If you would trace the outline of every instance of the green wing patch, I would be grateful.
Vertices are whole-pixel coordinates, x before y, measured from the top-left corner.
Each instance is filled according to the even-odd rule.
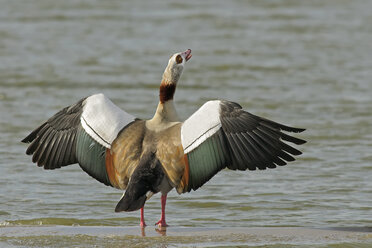
[[[189,184],[187,190],[189,193],[191,190],[196,190],[209,180],[217,173],[224,168],[225,168],[228,163],[229,158],[228,151],[223,142],[224,137],[222,131],[223,130],[219,130],[196,148],[189,153],[187,155],[189,166]]]
[[[97,142],[86,133],[84,129],[80,127],[77,133],[76,154],[80,167],[87,173],[94,178],[100,182],[106,184],[104,185],[112,186],[109,179],[107,174],[105,162],[106,154],[106,148]]]

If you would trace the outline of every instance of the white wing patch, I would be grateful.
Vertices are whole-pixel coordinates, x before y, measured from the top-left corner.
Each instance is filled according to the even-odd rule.
[[[184,153],[188,153],[197,147],[202,143],[208,138],[214,134],[221,128],[220,115],[220,105],[221,101],[217,100],[213,101],[208,101],[192,115],[182,124],[181,131],[181,135],[182,145],[184,149]]]
[[[87,98],[84,103],[83,112],[81,118],[81,122],[82,126],[87,133],[95,140],[105,147],[110,148],[112,143],[117,136],[119,132],[123,128],[136,118],[122,110],[118,107],[108,98],[102,94],[96,94]]]

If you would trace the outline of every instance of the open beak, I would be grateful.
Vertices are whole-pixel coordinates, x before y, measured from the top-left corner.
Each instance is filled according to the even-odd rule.
[[[191,53],[191,49],[189,49],[184,52],[182,54],[186,61],[189,61],[187,60],[191,59],[192,55]]]

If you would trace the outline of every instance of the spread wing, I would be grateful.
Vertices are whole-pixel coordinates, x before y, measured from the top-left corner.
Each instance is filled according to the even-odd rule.
[[[210,101],[205,104],[182,124],[181,131],[181,138],[185,156],[185,170],[182,181],[186,182],[181,188],[177,188],[178,192],[189,192],[191,189],[196,190],[206,182],[218,172],[226,167],[233,170],[250,170],[272,168],[285,165],[289,162],[295,160],[294,156],[302,153],[285,142],[301,145],[307,141],[305,141],[286,134],[282,131],[299,133],[306,129],[302,129],[286,126],[258,116],[249,113],[243,110],[239,104],[233,102],[219,101]]]
[[[76,144],[77,131],[80,124],[80,120],[83,109],[83,104],[86,98],[84,98],[75,104],[64,108],[57,113],[29,134],[29,135],[21,141],[25,143],[30,143],[26,152],[27,155],[32,155],[32,162],[37,163],[37,165],[46,169],[53,169],[62,167],[70,164],[77,163],[75,148]]]
[[[113,142],[121,130],[134,121],[134,117],[120,109],[102,94],[97,94],[86,98],[82,99],[76,103],[61,110],[29,134],[29,135],[21,141],[29,144],[26,154],[32,155],[32,161],[45,169],[55,169],[71,164],[78,163],[84,171],[101,182],[107,185],[111,185],[109,176],[106,170],[106,154],[110,149]]]

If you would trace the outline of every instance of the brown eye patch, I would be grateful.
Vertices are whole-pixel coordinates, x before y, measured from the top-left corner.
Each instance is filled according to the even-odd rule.
[[[179,64],[182,63],[183,59],[181,55],[177,55],[176,57],[176,61],[178,65]]]

